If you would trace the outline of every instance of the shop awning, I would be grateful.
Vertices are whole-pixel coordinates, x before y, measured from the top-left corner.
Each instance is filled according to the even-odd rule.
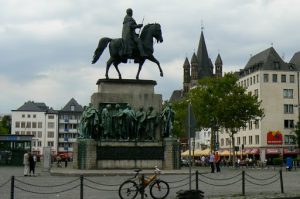
[[[226,149],[222,150],[220,150],[219,153],[220,156],[229,156],[230,155],[230,151]]]
[[[279,148],[267,148],[266,150],[266,154],[270,155],[274,155],[281,154],[281,152]]]
[[[252,149],[253,148],[247,148],[243,150],[243,154],[250,154],[250,153]]]
[[[297,149],[289,150],[288,148],[284,148],[283,151],[284,154],[291,155],[295,155],[299,153],[299,150]]]
[[[257,155],[259,155],[260,151],[259,148],[252,148],[252,151],[251,149],[250,154]]]

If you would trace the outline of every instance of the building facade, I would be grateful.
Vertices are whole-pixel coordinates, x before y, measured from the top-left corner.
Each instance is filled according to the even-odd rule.
[[[295,126],[299,119],[299,89],[300,53],[295,54],[289,63],[284,62],[272,46],[250,58],[244,69],[237,73],[239,77],[238,84],[243,87],[249,92],[257,96],[264,111],[265,116],[261,119],[249,121],[246,128],[241,129],[234,137],[235,146],[239,146],[241,151],[246,155],[251,155],[256,156],[263,161],[267,159],[271,160],[275,157],[279,157],[296,156],[297,152],[295,139],[293,131]],[[219,145],[221,149],[229,149],[231,144],[228,134],[220,132],[219,135]]]
[[[81,116],[83,111],[83,107],[77,103],[77,101],[73,98],[59,111],[58,130],[58,154],[62,154],[66,157],[70,157],[69,158],[73,157],[73,145],[76,141],[79,135],[80,128],[80,124]]]
[[[29,101],[24,103],[21,107],[15,110],[12,110],[12,127],[11,134],[16,135],[33,135],[32,144],[32,151],[38,155],[43,155],[43,147],[51,147],[51,153],[56,155],[57,151],[57,139],[58,131],[57,133],[58,125],[58,113],[51,108],[50,108],[44,103],[38,103],[31,101]]]

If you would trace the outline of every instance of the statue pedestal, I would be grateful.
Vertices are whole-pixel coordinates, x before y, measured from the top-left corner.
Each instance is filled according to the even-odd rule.
[[[91,139],[81,139],[79,138],[76,143],[74,143],[73,153],[76,154],[78,154],[73,157],[73,168],[78,169],[88,169],[86,170],[92,169],[96,169],[97,167],[97,143],[95,140]]]
[[[164,138],[164,160],[163,169],[170,170],[176,169],[180,169],[180,143],[176,138],[170,137],[168,138]]]
[[[146,110],[151,105],[157,112],[161,112],[162,108],[162,94],[154,94],[154,86],[156,85],[156,81],[150,80],[145,80],[123,79],[99,79],[97,82],[98,88],[98,92],[94,93],[91,97],[91,102],[95,108],[100,108],[102,104],[125,104],[129,103],[133,109],[138,110],[139,107],[143,107]]]

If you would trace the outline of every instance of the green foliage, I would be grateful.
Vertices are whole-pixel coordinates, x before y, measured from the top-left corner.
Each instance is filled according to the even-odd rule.
[[[11,125],[11,117],[7,115],[5,115],[0,122],[0,134],[8,134],[10,133]]]
[[[283,161],[283,159],[279,157],[280,158],[274,158],[273,160],[273,164],[276,165],[282,165]]]
[[[175,116],[173,130],[173,134],[179,137],[185,136],[187,135],[186,131],[187,127],[187,109],[188,103],[186,99],[185,98],[181,100],[173,103],[173,109],[175,112]]]
[[[294,131],[295,135],[295,139],[299,149],[300,147],[300,124],[298,120],[296,127],[295,125],[295,127]]]

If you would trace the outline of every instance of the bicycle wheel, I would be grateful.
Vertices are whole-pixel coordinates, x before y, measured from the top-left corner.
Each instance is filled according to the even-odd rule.
[[[150,189],[150,195],[153,197],[151,198],[158,199],[162,199],[166,198],[169,193],[169,187],[168,183],[162,180],[155,180],[157,181],[153,181],[155,182],[151,184]]]
[[[131,180],[128,180],[124,182],[120,185],[119,190],[119,195],[121,199],[132,199],[136,198],[136,197],[138,193],[138,187],[137,183]]]

